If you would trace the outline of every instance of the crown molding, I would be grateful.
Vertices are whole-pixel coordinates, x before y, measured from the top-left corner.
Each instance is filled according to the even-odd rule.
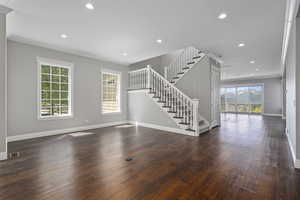
[[[284,30],[282,47],[281,64],[281,71],[282,75],[284,74],[286,57],[288,49],[291,32],[292,27],[297,15],[297,13],[299,6],[299,0],[287,0],[285,17]]]
[[[7,7],[2,5],[0,5],[0,14],[4,14],[5,15],[13,11],[13,9]]]
[[[20,36],[14,35],[9,35],[8,38],[9,41],[15,42],[19,43],[36,47],[46,48],[47,49],[62,52],[60,53],[65,53],[69,54],[86,58],[88,58],[103,62],[120,65],[124,66],[128,66],[130,64],[129,63],[113,61],[109,59],[102,57],[98,56],[95,54],[83,51],[72,49],[62,47],[62,46],[45,43],[34,40],[28,39]]]
[[[229,81],[244,80],[262,79],[276,78],[280,78],[283,76],[280,74],[264,74],[266,75],[262,75],[248,76],[236,77],[221,79],[221,81],[226,81],[224,82]]]

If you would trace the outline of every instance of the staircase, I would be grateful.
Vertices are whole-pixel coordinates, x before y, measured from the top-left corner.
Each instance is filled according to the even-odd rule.
[[[165,77],[170,83],[175,84],[191,69],[193,68],[193,66],[197,64],[205,55],[203,52],[193,47],[189,47],[185,49],[184,49],[182,53],[176,58],[176,60],[164,69],[164,75]]]
[[[209,125],[207,121],[200,115],[199,110],[199,100],[190,98],[177,88],[173,85],[197,62],[205,55],[198,51],[196,53],[194,48],[187,48],[179,57],[178,62],[182,62],[182,66],[178,63],[176,64],[175,62],[166,68],[167,78],[169,77],[169,80],[161,75],[149,66],[145,68],[134,71],[129,71],[129,90],[145,90],[148,96],[152,98],[160,108],[163,111],[176,123],[178,127],[184,131],[188,132],[195,136],[207,131],[209,129]],[[186,63],[184,64],[183,60],[186,60]]]

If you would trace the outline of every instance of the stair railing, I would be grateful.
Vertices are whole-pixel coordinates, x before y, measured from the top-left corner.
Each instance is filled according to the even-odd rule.
[[[192,62],[194,57],[198,55],[199,50],[193,47],[189,47],[185,49],[184,49],[180,55],[176,58],[174,62],[172,62],[169,66],[165,67],[164,73],[165,73],[164,75],[167,80],[171,81],[172,78],[178,76],[178,74],[183,72],[185,67],[187,67],[187,63]]]
[[[172,84],[166,79],[161,75],[149,66],[145,68],[134,71],[129,72],[129,90],[145,89],[149,89],[149,93],[154,94],[153,98],[157,98],[159,103],[163,103],[165,108],[168,108],[168,112],[175,114],[174,118],[181,119],[181,124],[187,126],[189,130],[195,131],[195,134],[198,134],[199,112],[199,100],[194,100],[189,97]]]
[[[131,90],[144,89],[148,89],[150,88],[149,81],[149,75],[148,68],[143,68],[138,70],[132,71],[131,71],[128,73],[129,77],[129,89]]]

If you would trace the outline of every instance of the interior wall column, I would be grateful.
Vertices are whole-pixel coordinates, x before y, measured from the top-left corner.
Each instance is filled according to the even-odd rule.
[[[6,24],[6,15],[12,11],[12,9],[0,5],[0,160],[4,160],[7,159],[7,139],[6,141],[7,135],[7,51]]]

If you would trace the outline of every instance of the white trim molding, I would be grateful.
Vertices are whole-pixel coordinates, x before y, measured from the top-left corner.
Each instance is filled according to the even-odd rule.
[[[37,116],[38,120],[49,120],[66,119],[73,118],[74,116],[74,90],[73,92],[74,84],[74,64],[69,62],[52,59],[40,57],[37,57],[37,79],[38,83],[37,84]],[[43,65],[48,65],[51,67],[56,66],[54,67],[64,68],[68,69],[68,81],[68,110],[68,114],[51,115],[47,116],[42,116],[41,110],[42,92],[42,86],[41,88],[42,80],[42,69],[41,69]],[[50,78],[49,83],[50,85],[53,83]],[[49,78],[53,74],[49,72]],[[59,90],[60,94],[61,90]],[[52,99],[51,97],[49,100]],[[59,99],[61,99],[60,96]]]
[[[168,127],[154,124],[141,122],[133,121],[129,121],[129,123],[134,124],[137,126],[141,126],[143,127],[155,129],[164,131],[176,133],[185,135],[194,136],[195,136],[193,132],[183,130],[183,129]]]
[[[300,169],[300,160],[298,159],[297,158],[294,162],[294,167],[298,169]]]
[[[300,160],[298,159],[297,158],[294,162],[294,167],[298,169],[300,169]]]
[[[34,40],[32,40],[28,38],[22,37],[18,35],[11,34],[8,36],[8,40],[20,43],[27,45],[32,45],[30,46],[45,48],[57,51],[64,53],[71,54],[87,58],[90,58],[98,60],[103,61],[110,63],[112,63],[112,61],[104,57],[102,57],[92,53],[74,49],[68,48],[62,45],[55,45],[48,43],[41,42]],[[128,65],[131,63],[125,62],[113,62],[116,64],[124,65]]]
[[[274,114],[266,113],[261,114],[264,116],[280,117],[282,117],[282,114]]]
[[[284,30],[282,47],[281,64],[281,72],[283,75],[285,67],[285,62],[288,48],[289,44],[291,30],[296,17],[299,5],[299,0],[287,0],[286,7],[285,19]]]
[[[260,79],[265,79],[276,78],[280,78],[283,76],[280,74],[276,74],[278,73],[273,74],[273,73],[271,74],[258,75],[250,76],[240,76],[236,77],[226,78],[221,79],[222,82],[231,81],[247,80]],[[221,69],[222,71],[227,69],[228,68],[222,69]]]
[[[7,160],[7,152],[0,152],[0,161],[5,160]]]
[[[104,68],[101,69],[101,75],[100,73],[101,79],[101,91],[100,95],[101,99],[101,114],[104,115],[117,114],[121,114],[123,110],[122,105],[122,97],[121,93],[122,81],[122,72],[120,71],[112,70]],[[118,108],[116,111],[108,112],[104,112],[103,101],[104,103],[103,97],[104,97],[103,93],[104,89],[103,78],[104,74],[108,74],[112,75],[117,76],[118,81],[117,84],[117,102]]]
[[[294,168],[300,169],[300,160],[298,159],[296,159],[296,155],[293,149],[291,141],[288,132],[287,134],[287,129],[285,129],[285,133],[287,137],[288,143],[289,148],[292,155],[292,159],[294,166]]]
[[[2,14],[6,15],[14,10],[12,9],[2,5],[0,5],[0,14]]]
[[[8,142],[12,142],[17,141],[30,139],[42,137],[51,136],[69,133],[74,132],[82,131],[86,130],[102,128],[120,125],[122,124],[126,124],[129,122],[126,120],[122,121],[112,122],[107,123],[92,125],[77,127],[64,129],[54,130],[39,132],[29,133],[20,135],[12,136],[8,136],[7,139]]]

